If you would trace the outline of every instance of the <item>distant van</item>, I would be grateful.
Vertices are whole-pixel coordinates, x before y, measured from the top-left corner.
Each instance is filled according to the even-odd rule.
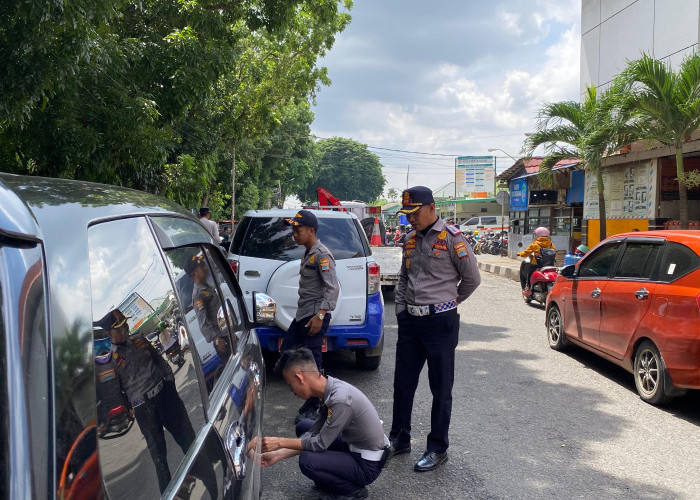
[[[505,232],[508,232],[509,222],[509,216],[491,215],[485,215],[483,216],[475,216],[461,223],[459,228],[463,231],[471,230],[472,231],[479,230],[479,232],[490,229],[497,232],[501,230],[502,227]]]

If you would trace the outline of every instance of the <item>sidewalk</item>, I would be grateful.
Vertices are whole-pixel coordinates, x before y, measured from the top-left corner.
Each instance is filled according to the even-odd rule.
[[[515,260],[506,256],[502,257],[497,255],[488,255],[480,254],[476,256],[479,269],[497,275],[519,282],[520,281],[519,274],[520,265],[522,259]]]

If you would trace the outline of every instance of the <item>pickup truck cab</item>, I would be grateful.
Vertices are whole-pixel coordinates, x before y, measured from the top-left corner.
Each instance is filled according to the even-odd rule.
[[[364,231],[357,217],[352,213],[327,210],[313,210],[319,222],[318,237],[334,256],[340,288],[336,309],[331,312],[330,326],[323,345],[323,352],[349,348],[355,352],[358,367],[372,370],[379,367],[383,347],[384,305],[380,287],[380,269],[371,253]],[[300,260],[306,250],[293,241],[291,227],[284,225],[284,219],[295,216],[296,210],[249,210],[240,221],[232,242],[228,259],[238,278],[245,299],[251,302],[253,290],[266,293],[277,302],[277,313],[274,326],[260,327],[257,331],[263,351],[278,352],[285,334],[297,311]]]

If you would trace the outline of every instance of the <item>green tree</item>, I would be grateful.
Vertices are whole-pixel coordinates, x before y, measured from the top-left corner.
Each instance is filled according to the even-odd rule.
[[[700,185],[700,179],[696,172],[686,173],[683,160],[683,143],[700,125],[700,56],[694,54],[684,59],[678,71],[674,72],[669,65],[644,54],[640,59],[630,62],[622,76],[629,85],[633,108],[636,114],[636,122],[644,138],[658,141],[665,145],[675,147],[681,228],[688,229],[688,212],[687,189]]]
[[[600,95],[595,87],[587,87],[583,102],[567,101],[544,104],[538,114],[537,131],[527,138],[524,145],[525,153],[531,156],[537,146],[544,145],[547,151],[540,167],[540,174],[545,180],[551,177],[551,169],[557,162],[567,159],[580,159],[584,169],[596,174],[600,219],[600,240],[606,239],[606,208],[601,164],[604,157],[617,151],[635,138],[635,128],[630,124],[629,114],[624,104],[624,93],[621,84],[616,84]]]
[[[388,197],[391,202],[396,201],[399,195],[400,194],[398,190],[394,188],[390,188],[388,192]]]
[[[18,173],[81,179],[122,185],[166,195],[194,209],[207,200],[214,215],[230,204],[231,168],[235,154],[241,199],[257,208],[279,182],[288,187],[287,179],[303,180],[314,149],[307,130],[313,116],[307,107],[321,84],[330,84],[325,69],[316,63],[332,46],[336,36],[349,22],[350,0],[145,0],[137,2],[126,0],[43,0],[9,1],[0,3],[0,103],[0,161],[5,169]],[[282,142],[278,129],[296,121],[300,128]],[[254,179],[255,190],[246,184]],[[278,155],[283,162],[269,160]]]
[[[301,200],[308,202],[317,201],[316,187],[323,187],[327,189],[337,198],[343,200],[359,200],[369,203],[380,196],[386,182],[382,172],[382,166],[377,155],[369,151],[366,146],[351,139],[335,137],[318,141],[319,161],[312,178],[303,189],[299,190],[297,194]]]

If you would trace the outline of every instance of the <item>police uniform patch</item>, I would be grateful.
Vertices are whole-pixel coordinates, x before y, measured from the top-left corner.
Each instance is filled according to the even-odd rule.
[[[438,234],[438,239],[444,240],[447,236],[447,232],[444,230]]]
[[[332,408],[328,408],[327,417],[327,421],[325,422],[329,425],[331,424],[332,412]]]
[[[114,369],[107,369],[97,374],[99,375],[98,376],[99,381],[103,383],[114,379],[116,375]]]
[[[463,258],[468,256],[467,249],[466,251],[465,242],[461,241],[454,244],[454,248],[459,258]]]
[[[413,250],[408,249],[410,250],[405,250],[405,253],[407,257],[411,255],[412,251]]]
[[[194,301],[194,308],[199,312],[203,311],[205,307],[204,302],[202,299],[196,298]]]
[[[315,257],[316,257],[314,253],[309,259],[309,264],[313,264],[315,261]]]
[[[115,352],[113,356],[113,358],[117,364],[118,366],[125,367],[127,363],[124,357]]]
[[[321,258],[320,261],[321,271],[324,272],[329,271],[330,267],[329,264],[329,259],[327,258]]]
[[[417,248],[415,238],[410,238],[404,245],[404,249],[415,249]]]
[[[433,253],[435,257],[439,257],[440,255],[440,251],[436,249]]]
[[[445,251],[447,251],[447,246],[446,241],[442,240],[439,240],[432,244],[431,248],[434,249]]]
[[[461,231],[458,226],[447,226],[447,230],[453,235],[457,235],[461,234]]]
[[[409,259],[406,259],[405,264],[405,266],[407,269],[410,268],[411,263]]]
[[[412,204],[412,200],[409,192],[408,191],[404,191],[402,199],[402,204],[404,205],[408,205]]]

